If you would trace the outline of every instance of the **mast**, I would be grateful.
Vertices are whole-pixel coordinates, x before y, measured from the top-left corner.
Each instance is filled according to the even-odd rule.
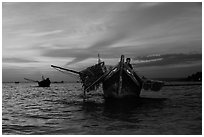
[[[101,63],[100,54],[98,52],[98,64]]]
[[[124,55],[121,55],[120,66],[120,70],[119,75],[120,73],[119,78],[118,92],[119,97],[121,95],[122,87],[122,81],[123,83],[122,75],[123,69],[124,65],[123,67],[124,63]]]

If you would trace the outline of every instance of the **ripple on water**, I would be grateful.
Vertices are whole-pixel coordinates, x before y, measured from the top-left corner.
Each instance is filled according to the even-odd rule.
[[[115,134],[122,134],[129,135],[127,134],[154,135],[159,134],[163,135],[176,134],[182,134],[186,135],[191,134],[202,134],[202,95],[201,93],[202,89],[200,86],[176,87],[165,87],[159,92],[148,92],[142,91],[141,98],[138,100],[130,103],[114,101],[108,102],[103,99],[101,90],[88,93],[88,98],[84,103],[83,98],[83,93],[81,89],[81,85],[77,83],[73,84],[66,83],[62,84],[53,84],[48,88],[40,88],[35,86],[37,85],[30,83],[15,84],[9,83],[3,83],[2,98],[2,133],[15,135],[16,134],[55,134],[59,135],[70,134],[94,134],[98,135]]]

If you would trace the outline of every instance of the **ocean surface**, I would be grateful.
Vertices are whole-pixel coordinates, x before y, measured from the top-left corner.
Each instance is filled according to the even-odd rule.
[[[46,88],[38,87],[36,83],[21,83],[17,84],[13,83],[2,83],[2,134],[5,135],[9,134],[14,135],[25,135],[29,134],[40,135],[84,135],[88,134],[95,135],[173,135],[202,135],[202,86],[197,85],[193,86],[176,86],[164,87],[160,92],[142,91],[141,98],[134,102],[129,103],[121,102],[106,102],[103,98],[101,89],[87,94],[87,99],[83,101],[83,91],[79,83],[52,83],[50,87]]]

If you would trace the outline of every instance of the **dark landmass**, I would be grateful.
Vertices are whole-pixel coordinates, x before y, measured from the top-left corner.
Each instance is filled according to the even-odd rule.
[[[202,81],[202,72],[199,72],[195,73],[187,77],[187,81]]]
[[[194,82],[202,82],[202,72],[197,72],[195,73],[183,78],[152,78],[153,80],[157,80],[171,82],[175,81],[180,82],[189,82],[187,81]]]
[[[187,81],[186,78],[152,78],[152,80],[157,80],[171,82],[178,81],[179,83],[179,81],[183,82]]]

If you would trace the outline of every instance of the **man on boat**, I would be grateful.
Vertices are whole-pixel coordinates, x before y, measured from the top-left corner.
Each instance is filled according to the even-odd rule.
[[[126,58],[126,60],[125,64],[131,69],[134,76],[140,84],[141,86],[143,82],[142,78],[139,77],[133,69],[132,65],[130,63],[131,59],[130,58]]]
[[[130,64],[130,60],[132,59],[128,58],[127,58],[125,63],[129,66],[129,68],[133,69],[132,65]]]
[[[43,75],[42,77],[42,81],[46,81],[45,82],[50,84],[51,83],[49,79],[50,78],[46,78],[46,80]]]
[[[51,83],[48,77],[45,81],[48,83]]]

